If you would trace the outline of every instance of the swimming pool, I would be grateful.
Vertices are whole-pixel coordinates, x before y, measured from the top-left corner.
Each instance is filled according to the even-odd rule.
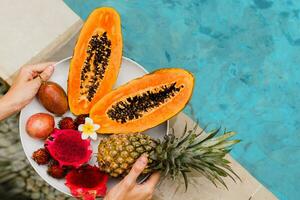
[[[231,153],[240,163],[280,199],[297,199],[300,186],[300,139],[299,135],[300,121],[300,55],[300,1],[247,0],[243,1],[230,0],[226,1],[209,0],[151,0],[147,1],[133,0],[128,1],[122,0],[116,1],[108,0],[86,1],[64,0],[72,9],[84,19],[95,7],[106,6],[111,6],[117,9],[121,15],[124,41],[124,54],[140,63],[150,71],[162,67],[183,67],[193,72],[196,76],[196,87],[192,101],[196,116],[203,125],[212,122],[239,133],[238,138],[244,140]]]

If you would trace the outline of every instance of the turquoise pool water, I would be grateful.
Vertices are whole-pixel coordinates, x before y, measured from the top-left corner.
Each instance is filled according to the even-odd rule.
[[[72,9],[84,19],[94,8],[102,6],[111,6],[117,9],[121,15],[124,40],[124,54],[140,63],[150,71],[162,67],[183,67],[193,72],[196,77],[196,87],[192,103],[197,117],[202,125],[213,122],[238,132],[243,142],[232,151],[232,155],[260,181],[280,199],[285,200],[292,200],[299,199],[300,177],[300,94],[300,1],[284,0],[280,1],[262,0],[225,0],[150,0],[146,1],[136,0],[127,1],[123,0],[114,1],[110,0],[86,1],[64,0]]]

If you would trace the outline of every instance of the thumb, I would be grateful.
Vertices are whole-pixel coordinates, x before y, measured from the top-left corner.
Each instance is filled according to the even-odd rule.
[[[31,86],[33,87],[32,89],[37,91],[41,85],[41,84],[43,81],[47,81],[51,76],[54,70],[54,67],[51,65],[49,66],[41,73],[36,78],[31,81],[30,82]]]
[[[143,154],[134,164],[132,168],[129,173],[124,179],[125,180],[131,184],[135,184],[138,177],[146,167],[147,165],[148,160],[147,155]]]
[[[41,81],[46,81],[50,78],[53,73],[54,69],[54,67],[55,66],[51,65],[46,68],[45,69],[40,75],[40,78],[43,80]]]

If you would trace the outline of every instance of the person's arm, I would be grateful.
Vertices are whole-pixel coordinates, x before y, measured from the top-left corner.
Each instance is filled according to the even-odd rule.
[[[7,99],[4,95],[1,99],[0,97],[0,122],[3,118],[4,119],[18,111],[18,106],[13,103],[13,101],[9,101],[9,99]]]
[[[136,180],[138,177],[140,175],[147,165],[148,160],[146,156],[142,155],[136,162],[133,166],[129,174],[120,182],[109,191],[103,200],[151,200],[155,189],[155,187],[159,181],[161,175],[157,172],[153,173],[147,181],[141,184],[137,184]]]
[[[55,63],[40,63],[42,64],[32,65],[22,67],[13,84],[9,90],[4,96],[0,98],[0,120],[1,120],[20,110],[29,103],[33,99],[37,92],[42,82],[48,80],[52,74],[54,69],[53,64]]]

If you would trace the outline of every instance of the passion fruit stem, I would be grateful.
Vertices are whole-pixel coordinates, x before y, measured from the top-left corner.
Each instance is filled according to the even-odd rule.
[[[39,72],[38,77],[41,81],[42,84],[45,84],[46,82],[42,77],[40,73]]]

